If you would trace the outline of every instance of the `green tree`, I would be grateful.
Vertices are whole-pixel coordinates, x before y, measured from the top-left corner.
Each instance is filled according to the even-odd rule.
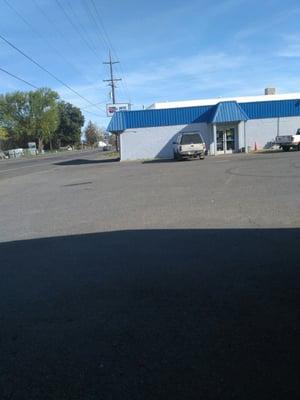
[[[95,146],[99,139],[99,134],[97,125],[89,121],[88,124],[85,129],[84,134],[85,132],[85,137],[87,144],[93,147]]]
[[[61,101],[58,105],[59,119],[59,124],[55,134],[55,138],[59,145],[66,145],[79,143],[81,138],[81,129],[84,124],[84,117],[80,109],[72,105],[72,104]]]
[[[50,148],[52,148],[52,139],[53,139],[59,123],[59,117],[57,101],[59,97],[57,93],[47,88],[43,88],[35,91],[29,92],[29,110],[30,130],[30,134],[34,140],[38,141],[38,148],[40,153],[43,149],[45,143],[50,143]]]
[[[18,92],[8,93],[4,95],[0,95],[0,124],[6,131],[8,137],[7,140],[9,146],[19,146],[23,147],[28,142],[30,131],[29,127],[30,123],[29,114],[29,108],[28,93],[24,92],[16,91]]]
[[[0,150],[2,147],[3,143],[7,141],[8,139],[8,134],[6,128],[5,128],[1,126],[0,127]]]

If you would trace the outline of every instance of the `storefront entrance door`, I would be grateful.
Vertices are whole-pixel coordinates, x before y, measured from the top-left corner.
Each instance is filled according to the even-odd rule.
[[[235,132],[235,128],[218,128],[217,131],[217,153],[220,154],[225,154],[234,152],[235,148],[235,139],[236,135]]]

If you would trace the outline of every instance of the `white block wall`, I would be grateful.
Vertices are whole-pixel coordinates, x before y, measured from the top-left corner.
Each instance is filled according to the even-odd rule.
[[[173,142],[179,133],[186,132],[200,132],[208,148],[210,148],[212,141],[211,127],[204,123],[200,123],[198,124],[169,126],[145,128],[140,128],[127,130],[120,134],[120,139],[121,161],[160,158],[173,158]]]
[[[262,149],[269,141],[274,141],[277,135],[284,135],[295,134],[298,128],[300,128],[300,117],[288,117],[284,118],[279,118],[279,123],[277,118],[268,119],[252,120],[246,121],[247,146],[249,146],[253,149],[256,143],[259,149]]]
[[[124,131],[120,136],[121,161],[161,158],[173,158],[173,142],[178,134],[184,132],[200,132],[211,155],[214,154],[213,132],[212,126],[205,123],[182,125],[132,129]],[[280,118],[278,124],[278,118],[254,120],[250,120],[246,122],[246,135],[247,147],[254,149],[255,142],[260,150],[269,142],[274,141],[277,134],[294,134],[300,126],[300,117],[290,117],[286,118]],[[245,146],[244,141],[244,124],[242,121],[238,126],[238,139],[236,143],[236,151]],[[237,127],[237,124],[234,123],[231,125]]]

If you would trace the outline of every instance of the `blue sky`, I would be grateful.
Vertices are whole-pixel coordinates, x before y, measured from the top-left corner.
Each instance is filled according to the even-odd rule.
[[[0,38],[0,67],[40,87],[50,87],[57,91],[63,99],[85,109],[85,117],[105,126],[109,123],[104,112],[105,104],[108,100],[109,88],[101,81],[108,77],[108,68],[101,63],[108,58],[108,47],[113,47],[113,55],[122,62],[116,66],[116,74],[123,79],[117,90],[118,102],[129,101],[137,108],[158,101],[171,101],[223,96],[262,94],[264,87],[275,86],[280,93],[300,91],[300,5],[298,1],[259,0],[190,1],[186,2],[175,0],[157,1],[130,0],[124,1],[88,0],[0,0],[1,20],[0,34],[10,41],[90,101],[100,105],[92,107],[82,99],[57,82],[7,45]],[[31,90],[26,85],[0,72],[0,93],[16,90]],[[97,8],[98,14],[93,6],[93,1]],[[98,115],[88,114],[87,110]]]

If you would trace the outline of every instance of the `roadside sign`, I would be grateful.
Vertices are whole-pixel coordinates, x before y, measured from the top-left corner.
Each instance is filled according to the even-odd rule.
[[[115,112],[123,110],[129,110],[131,109],[131,105],[128,103],[117,103],[115,104],[107,104],[106,108],[108,117],[112,117]]]

